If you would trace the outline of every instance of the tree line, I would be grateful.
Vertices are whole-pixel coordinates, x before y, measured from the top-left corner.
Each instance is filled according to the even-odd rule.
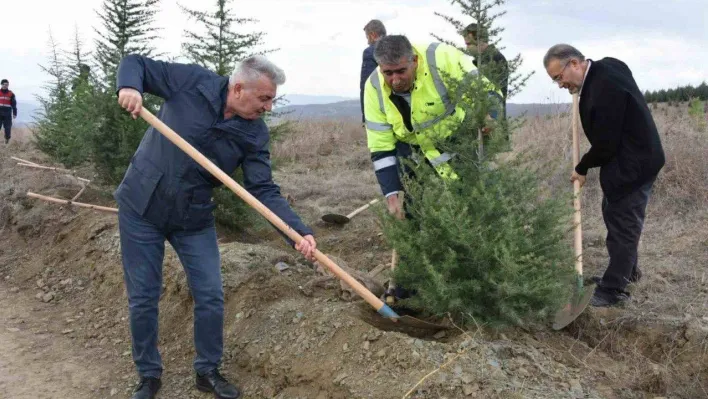
[[[708,100],[708,85],[703,81],[699,86],[695,87],[691,85],[684,86],[680,86],[674,89],[663,89],[655,91],[646,91],[644,95],[648,103],[669,102],[684,102],[697,98],[703,101]]]

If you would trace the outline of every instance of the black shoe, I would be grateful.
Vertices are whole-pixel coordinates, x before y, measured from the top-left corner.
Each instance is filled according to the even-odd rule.
[[[240,397],[241,393],[237,387],[230,383],[219,373],[218,369],[215,369],[203,375],[197,374],[196,377],[196,388],[200,391],[214,393],[215,398],[220,399],[236,399]]]
[[[154,399],[157,393],[161,387],[161,381],[159,378],[149,377],[143,377],[134,391],[134,393],[131,399]]]
[[[628,294],[622,291],[601,289],[603,288],[599,287],[595,289],[592,299],[591,297],[590,305],[594,307],[603,307],[622,306],[631,299]]]
[[[643,274],[642,274],[641,270],[637,269],[636,268],[636,272],[632,274],[629,280],[630,283],[638,283],[641,279]],[[591,282],[599,286],[601,285],[602,280],[602,276],[592,276],[585,281],[587,282]]]

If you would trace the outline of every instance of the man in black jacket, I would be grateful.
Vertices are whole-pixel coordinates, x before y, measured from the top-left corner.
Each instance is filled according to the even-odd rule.
[[[602,212],[608,232],[606,243],[610,259],[609,265],[602,278],[594,278],[598,284],[591,302],[592,306],[607,307],[626,301],[630,297],[625,289],[628,283],[638,281],[642,274],[637,264],[637,249],[644,221],[646,208],[653,184],[665,161],[664,154],[658,132],[644,97],[633,78],[631,71],[622,61],[610,57],[595,61],[586,58],[575,48],[566,44],[559,44],[550,48],[544,58],[544,66],[551,79],[561,87],[580,95],[579,110],[582,126],[592,147],[582,157],[572,174],[571,181],[578,180],[583,186],[589,168],[600,167],[600,182],[603,193]]]

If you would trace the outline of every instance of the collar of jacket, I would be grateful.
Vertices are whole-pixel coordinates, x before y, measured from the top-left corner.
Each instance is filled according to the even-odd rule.
[[[223,109],[225,105],[228,88],[228,78],[219,76],[213,79],[208,80],[199,84],[197,88],[205,97],[209,102],[216,115],[221,119],[223,116]]]

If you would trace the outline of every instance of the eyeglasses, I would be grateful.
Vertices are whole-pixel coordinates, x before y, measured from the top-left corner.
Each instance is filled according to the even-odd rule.
[[[555,84],[561,83],[560,82],[563,76],[563,74],[565,70],[570,63],[570,60],[566,62],[560,73],[553,78],[552,77],[552,82]]]

